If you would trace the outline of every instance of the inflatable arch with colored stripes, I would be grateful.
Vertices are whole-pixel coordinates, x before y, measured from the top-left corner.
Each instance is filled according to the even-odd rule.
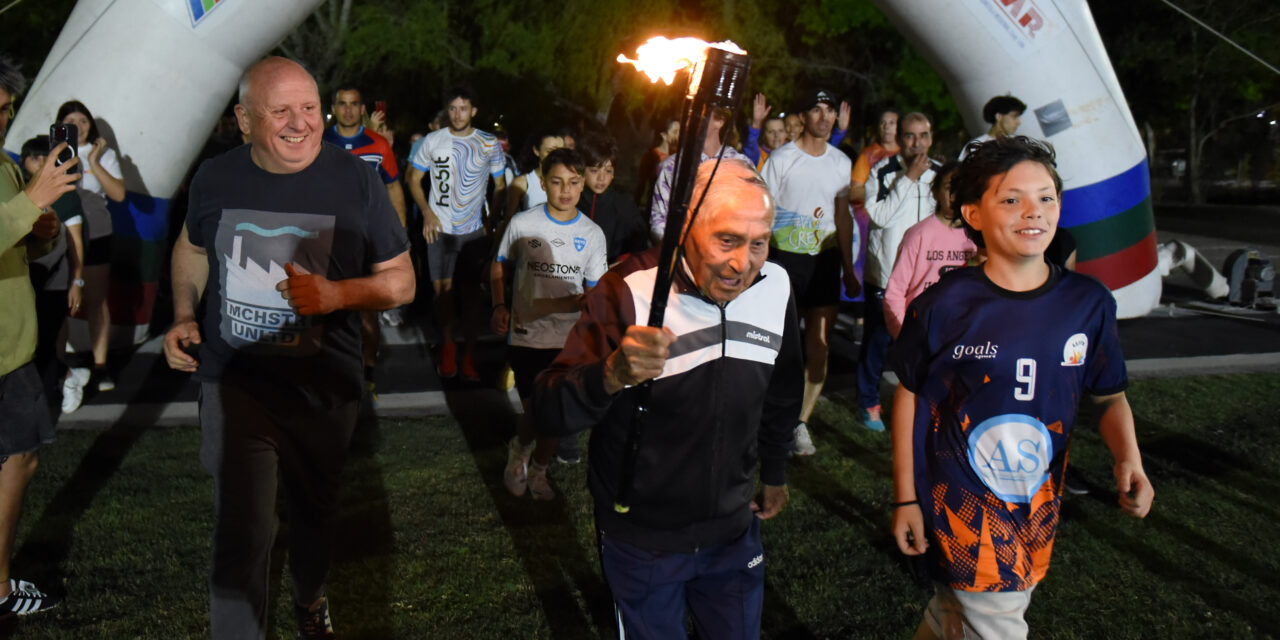
[[[125,167],[126,202],[112,207],[115,241],[111,303],[115,343],[143,340],[151,316],[167,233],[168,205],[247,66],[265,54],[317,6],[321,0],[79,0],[10,127],[5,150],[15,153],[23,141],[46,131],[61,103],[71,98],[82,100],[113,133]],[[1078,239],[1078,269],[1100,279],[1116,294],[1120,317],[1142,316],[1158,303],[1162,286],[1156,269],[1155,237],[1145,151],[1084,0],[874,0],[880,8],[945,77],[973,132],[986,130],[979,109],[993,95],[1014,94],[1030,106],[1019,132],[1048,139],[1057,148],[1065,187],[1062,222]]]
[[[248,65],[262,57],[314,10],[321,0],[80,0],[72,11],[6,135],[6,151],[16,153],[26,139],[47,132],[61,103],[77,98],[92,110],[100,127],[110,131],[121,157],[127,193],[125,203],[111,203],[113,230],[112,282],[110,296],[113,346],[144,340],[155,302],[162,253],[167,251],[169,201],[203,146]],[[71,339],[83,347],[87,332],[81,321],[72,324]]]
[[[1077,269],[1106,283],[1117,299],[1119,318],[1142,316],[1158,304],[1161,291],[1146,153],[1085,0],[873,0],[944,77],[972,132],[985,132],[990,126],[981,119],[981,108],[991,97],[1010,93],[1029,105],[1018,133],[1046,139],[1056,148],[1065,190],[1060,225],[1070,229],[1078,244]]]

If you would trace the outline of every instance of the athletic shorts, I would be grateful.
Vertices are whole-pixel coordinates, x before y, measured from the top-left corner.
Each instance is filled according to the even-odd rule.
[[[798,307],[805,308],[834,306],[838,304],[841,285],[842,256],[838,249],[834,249],[823,251],[816,255],[798,254],[771,248],[769,260],[779,264],[787,271]]]
[[[561,351],[557,349],[544,349],[507,345],[507,360],[513,371],[518,394],[521,399],[530,398],[534,390],[536,377],[542,371],[548,368]]]
[[[35,363],[29,362],[0,378],[0,459],[6,459],[10,456],[31,452],[54,441],[55,433],[43,387]]]
[[[94,239],[88,239],[85,244],[85,250],[84,265],[88,266],[105,265],[111,263],[112,251],[111,243],[112,237],[109,235]]]
[[[428,268],[432,281],[455,280],[455,271],[459,272],[459,279],[470,281],[480,278],[479,269],[483,268],[488,255],[487,237],[483,228],[470,233],[459,235],[440,233],[436,241],[427,245]]]
[[[961,638],[973,638],[1026,639],[1028,634],[1028,626],[1024,619],[1035,587],[1022,591],[1002,592],[973,592],[959,591],[942,584],[935,584],[935,594],[928,604],[923,621],[915,637],[944,639]]]

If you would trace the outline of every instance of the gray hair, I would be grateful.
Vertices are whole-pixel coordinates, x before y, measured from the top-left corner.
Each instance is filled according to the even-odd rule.
[[[0,55],[0,87],[12,96],[16,96],[22,93],[26,87],[26,80],[19,70],[19,66],[9,57],[4,55]]]
[[[703,210],[699,212],[696,222],[702,224],[711,221],[720,211],[719,203],[744,190],[753,190],[759,192],[764,198],[769,211],[770,225],[776,215],[776,209],[772,195],[767,185],[755,168],[748,160],[736,157],[721,160],[718,169],[714,158],[702,162],[699,167],[690,201],[690,213],[697,207],[705,191],[706,199]],[[686,230],[692,220],[686,219]],[[712,181],[712,174],[714,169],[715,175]]]

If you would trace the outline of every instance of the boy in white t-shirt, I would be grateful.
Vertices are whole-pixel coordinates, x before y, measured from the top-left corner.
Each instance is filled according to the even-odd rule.
[[[542,170],[548,202],[514,215],[501,238],[491,272],[492,327],[495,332],[508,334],[508,361],[515,374],[516,388],[526,409],[517,422],[517,435],[509,443],[509,457],[504,476],[504,484],[513,495],[520,496],[528,489],[535,500],[551,500],[555,495],[546,477],[546,470],[559,439],[538,437],[529,417],[528,405],[536,376],[556,358],[580,314],[579,300],[606,272],[606,241],[601,228],[575,208],[584,186],[585,165],[580,154],[566,147],[552,151],[543,159]],[[504,276],[509,268],[514,270],[512,309],[506,306]]]

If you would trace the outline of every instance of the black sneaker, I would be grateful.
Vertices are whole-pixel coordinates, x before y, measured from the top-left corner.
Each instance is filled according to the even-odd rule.
[[[96,384],[96,388],[98,392],[108,392],[116,389],[116,383],[108,370],[104,367],[95,367],[93,374]]]
[[[1090,491],[1087,483],[1079,472],[1075,468],[1068,466],[1065,471],[1064,476],[1064,488],[1067,493],[1074,495],[1087,495]]]
[[[580,463],[581,457],[577,434],[561,439],[555,455],[555,460],[560,463],[572,465]]]
[[[60,603],[61,598],[50,596],[41,592],[31,583],[24,581],[10,579],[9,584],[12,590],[10,594],[0,601],[0,618],[11,614],[26,615],[55,607]]]
[[[298,640],[336,640],[328,609],[327,598],[322,597],[319,608],[313,611],[306,607],[295,605],[295,614],[299,627]]]

